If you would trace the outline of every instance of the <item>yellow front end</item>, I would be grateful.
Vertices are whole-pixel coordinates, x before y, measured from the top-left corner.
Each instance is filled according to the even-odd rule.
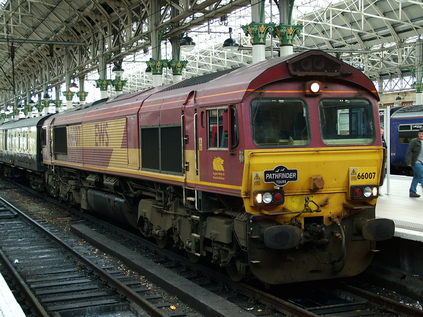
[[[253,214],[277,215],[278,222],[285,223],[290,222],[294,217],[303,223],[304,217],[322,216],[326,225],[332,223],[331,218],[342,218],[347,216],[345,206],[364,205],[376,205],[376,199],[373,195],[369,199],[359,200],[351,200],[351,186],[358,185],[369,185],[374,187],[379,185],[380,176],[383,157],[382,147],[366,147],[313,148],[289,149],[249,150],[245,151],[245,159],[244,176],[242,190],[246,211]],[[281,186],[274,182],[265,179],[265,171],[273,170],[280,165],[291,171],[296,171],[297,175],[296,179],[288,179],[287,183]],[[279,188],[284,194],[284,203],[267,206],[257,203],[255,193]]]
[[[380,180],[383,157],[383,149],[377,146],[363,146],[361,147],[347,147],[245,150],[245,161],[243,185],[243,197],[246,210],[249,214],[248,240],[248,261],[251,272],[261,280],[270,284],[274,284],[323,279],[356,275],[363,271],[371,262],[375,241],[391,237],[393,233],[393,221],[374,219],[378,185]],[[265,204],[265,192],[277,193],[278,201]],[[370,196],[360,195],[360,190],[371,187]],[[258,199],[257,194],[263,194]]]

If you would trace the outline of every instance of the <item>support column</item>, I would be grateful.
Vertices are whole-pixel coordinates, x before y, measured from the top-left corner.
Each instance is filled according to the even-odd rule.
[[[151,1],[150,12],[150,25],[152,52],[152,58],[146,63],[151,69],[153,83],[153,87],[157,87],[163,85],[162,75],[163,71],[163,67],[167,67],[168,61],[164,59],[161,59],[161,38],[159,30],[160,18],[160,2],[156,1]]]
[[[101,37],[100,41],[100,45],[99,70],[99,78],[96,82],[97,88],[100,88],[101,99],[108,98],[108,86],[110,82],[111,81],[107,80],[106,65],[107,64],[106,57],[104,53],[104,39],[105,38]]]
[[[71,80],[70,75],[68,72],[65,77],[65,83],[66,89],[67,90],[63,91],[63,95],[66,99],[66,109],[70,109],[73,107],[72,102],[74,94],[74,92],[70,91],[70,84]]]
[[[46,84],[43,89],[43,94],[42,105],[43,110],[41,111],[43,112],[42,115],[45,115],[49,113],[49,109],[50,97],[48,93],[48,89]]]
[[[416,105],[420,105],[423,104],[423,81],[422,83],[423,75],[423,40],[419,38],[416,42],[416,56],[415,60],[416,64],[416,82],[415,86],[416,92]]]
[[[381,97],[382,95],[384,92],[383,82],[383,78],[379,77],[378,80],[378,92]],[[381,99],[383,98],[379,98]]]
[[[81,105],[86,103],[86,98],[88,94],[88,92],[84,91],[84,88],[85,76],[81,76],[80,78],[79,76],[79,92],[76,93],[78,98],[79,98],[80,102]]]
[[[127,80],[123,80],[122,77],[122,75],[124,71],[122,67],[123,60],[121,59],[114,62],[114,68],[113,66],[112,73],[113,73],[115,77],[113,81],[111,82],[115,89],[115,91],[121,93],[123,90],[123,88],[126,84]]]
[[[170,39],[170,40],[172,47],[172,60],[169,61],[169,66],[172,70],[173,77],[173,81],[174,83],[178,82],[182,80],[182,73],[183,69],[187,66],[188,61],[180,59],[180,41],[181,37],[177,36]]]
[[[54,102],[56,107],[56,111],[59,112],[61,110],[62,106],[62,100],[60,99],[61,93],[61,85],[59,84],[55,86],[55,100]]]
[[[256,63],[265,60],[266,37],[268,33],[273,33],[275,25],[274,23],[264,23],[265,19],[264,10],[264,0],[251,0],[251,10],[252,22],[247,25],[241,26],[245,34],[250,36],[252,38],[250,39],[252,46],[252,55],[253,63]]]
[[[280,56],[282,57],[293,54],[293,44],[295,36],[298,36],[303,26],[301,25],[292,25],[291,22],[293,6],[295,0],[280,0],[279,4],[280,18],[280,24],[276,27],[274,35],[278,37],[280,41]]]
[[[183,34],[178,36],[175,36],[170,38],[171,45],[172,49],[172,60],[169,61],[169,66],[172,70],[173,80],[174,83],[179,82],[182,80],[182,73],[183,69],[187,66],[188,61],[184,60],[181,60],[181,50],[180,45]],[[181,14],[180,10],[179,10],[174,7],[172,7],[172,17],[176,17],[180,12]]]
[[[27,86],[25,98],[25,113],[27,117],[31,117],[32,109],[32,102],[30,88],[30,84],[28,81]]]
[[[69,54],[70,54],[68,50],[66,50],[65,55],[65,68],[66,72],[65,79],[65,88],[66,90],[62,92],[64,97],[66,98],[66,109],[70,109],[73,107],[72,102],[73,97],[74,93],[70,90],[71,78],[71,74],[69,71],[71,65],[70,60],[71,58]]]

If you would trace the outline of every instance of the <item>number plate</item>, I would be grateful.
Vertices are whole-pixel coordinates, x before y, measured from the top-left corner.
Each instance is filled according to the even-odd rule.
[[[349,179],[350,185],[358,185],[373,184],[377,184],[378,182],[377,178],[376,178],[378,173],[376,167],[356,167],[354,168],[350,168],[349,171]]]

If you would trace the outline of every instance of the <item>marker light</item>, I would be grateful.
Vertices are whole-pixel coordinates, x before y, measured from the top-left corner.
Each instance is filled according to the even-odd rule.
[[[314,82],[312,83],[311,83],[310,87],[310,91],[314,93],[318,93],[320,90],[320,84],[318,82]]]
[[[260,191],[254,192],[254,204],[256,205],[265,206],[280,205],[284,203],[284,195],[283,190],[276,190]]]
[[[353,191],[354,197],[361,197],[362,195],[362,189],[358,187],[355,187]]]
[[[263,195],[260,193],[257,194],[255,199],[256,199],[257,204],[261,204],[263,199]]]
[[[273,197],[275,202],[278,202],[282,201],[283,197],[283,196],[280,192],[276,192]]]
[[[374,196],[378,196],[378,188],[377,187],[373,187],[372,190],[372,195]]]
[[[352,186],[350,190],[350,198],[354,200],[359,199],[373,199],[377,197],[378,195],[378,186],[374,185],[362,185],[360,186]]]

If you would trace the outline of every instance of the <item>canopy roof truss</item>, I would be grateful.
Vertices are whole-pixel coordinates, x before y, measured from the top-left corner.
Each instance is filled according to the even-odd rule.
[[[12,98],[14,90],[17,95],[23,95],[29,90],[34,93],[50,87],[59,85],[65,81],[65,76],[80,77],[97,69],[138,51],[147,51],[151,45],[150,37],[153,2],[159,5],[158,21],[162,40],[177,36],[206,22],[228,16],[234,11],[250,4],[248,0],[47,0],[7,0],[0,3],[0,73],[4,79],[0,83],[0,93]],[[417,69],[421,69],[422,58],[416,58],[416,40],[423,35],[423,4],[421,0],[349,0],[324,4],[324,1],[297,0],[295,23],[305,26],[295,49],[319,48],[332,52],[357,67],[362,67],[368,76],[374,79],[408,84],[415,76]],[[401,84],[392,85],[385,83],[384,89],[402,89]]]

